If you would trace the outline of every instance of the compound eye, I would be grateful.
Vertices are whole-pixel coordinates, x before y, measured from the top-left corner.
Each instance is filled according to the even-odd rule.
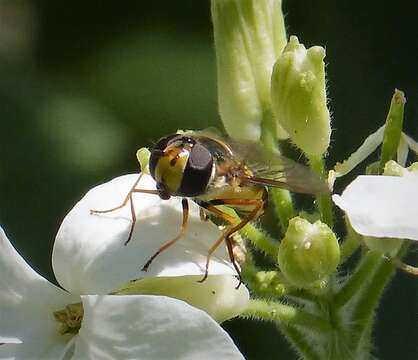
[[[192,148],[190,152],[187,164],[185,168],[179,193],[185,196],[191,197],[200,195],[204,193],[208,185],[212,173],[213,159],[212,154],[203,145],[196,143]]]
[[[176,138],[182,137],[177,134],[172,134],[167,136],[160,139],[154,146],[151,151],[149,162],[149,169],[152,176],[155,180],[155,169],[159,160],[163,155],[166,148],[169,143]]]
[[[201,171],[203,171],[208,168],[211,168],[213,160],[212,155],[206,147],[197,143],[192,148],[190,153],[188,162],[188,166],[190,166],[192,170]]]

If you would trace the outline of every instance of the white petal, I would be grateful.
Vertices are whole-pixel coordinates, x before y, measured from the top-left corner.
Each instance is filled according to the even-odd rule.
[[[74,345],[73,341],[75,338],[70,335],[66,335],[61,337],[54,342],[46,343],[43,341],[30,341],[19,344],[11,344],[13,343],[0,344],[0,360],[32,360],[36,359],[49,360],[59,360],[68,359],[68,356],[74,352]]]
[[[144,279],[130,283],[117,294],[133,294],[163,295],[182,300],[193,306],[205,311],[218,322],[222,322],[229,319],[237,316],[243,312],[247,306],[249,301],[249,292],[245,285],[241,284],[238,289],[236,288],[239,283],[237,278],[230,275],[211,275],[202,283],[198,283],[202,276],[162,277]]]
[[[204,273],[206,257],[209,247],[220,237],[220,231],[213,223],[200,221],[198,206],[189,201],[190,213],[187,232],[178,242],[155,258],[147,272],[140,271],[142,267],[163,243],[174,238],[178,234],[182,220],[182,210],[180,199],[161,200],[157,195],[134,193],[134,202],[137,219],[133,236],[128,245],[124,246],[131,224],[131,214],[129,204],[123,208],[106,214],[90,214],[91,209],[108,209],[120,205],[137,179],[138,173],[120,177],[90,190],[82,200],[76,204],[64,220],[60,228],[55,242],[52,261],[55,274],[60,284],[73,293],[92,294],[105,294],[121,286],[132,279],[149,276],[167,276],[200,275]],[[212,258],[210,265],[210,274],[236,274],[229,261],[223,243]],[[155,189],[155,181],[148,175],[144,175],[136,188]]]
[[[55,320],[53,316],[54,311],[64,308],[67,304],[80,301],[79,297],[74,297],[46,280],[34,271],[15,250],[0,227],[0,343],[14,343],[24,342],[16,348],[20,357],[25,359],[34,358],[47,358],[47,354],[58,344],[64,345],[67,340],[58,333],[59,324]]]
[[[341,196],[335,194],[333,197],[334,202],[348,215],[350,222],[356,232],[367,236],[396,238],[418,240],[418,176],[412,176],[399,177],[395,176],[359,176],[347,187]]]
[[[407,143],[411,150],[418,154],[418,142],[417,142],[413,139],[404,133],[402,133],[402,137]]]
[[[16,346],[18,346],[18,344],[0,344],[0,360],[12,360],[16,359]]]
[[[345,160],[341,163],[337,163],[334,168],[335,172],[335,177],[339,177],[344,176],[369,156],[372,152],[376,150],[378,146],[382,143],[384,135],[385,125],[383,125],[375,132],[367,137],[361,146]]]
[[[56,360],[67,359],[66,355],[68,350],[67,346],[73,338],[73,335],[61,335],[52,341],[48,342],[41,341],[35,341],[25,342],[21,344],[16,344],[15,360],[32,360],[36,359],[49,360]]]
[[[408,157],[409,151],[409,147],[407,142],[404,136],[401,136],[398,147],[397,152],[397,161],[401,166],[405,166]]]
[[[170,359],[197,359],[201,360],[210,359],[244,359],[227,333],[213,320],[204,312],[192,307],[181,301],[165,297],[141,295],[131,295],[127,296],[82,296],[85,312],[82,326],[76,344],[74,359],[156,359],[161,360]]]

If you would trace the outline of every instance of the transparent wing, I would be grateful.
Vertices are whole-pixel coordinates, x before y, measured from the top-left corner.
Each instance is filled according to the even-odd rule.
[[[294,192],[311,194],[315,195],[329,193],[329,189],[325,181],[322,180],[307,167],[281,155],[267,150],[257,143],[246,141],[239,141],[227,138],[222,136],[218,129],[214,128],[209,128],[204,130],[194,132],[194,136],[203,136],[215,139],[228,147],[236,158],[244,162],[246,166],[250,169],[253,175],[241,179],[246,182],[266,186],[284,188]]]
[[[273,187],[285,188],[291,191],[296,192],[316,195],[321,194],[329,193],[329,189],[325,181],[322,180],[307,167],[283,156],[265,149],[260,145],[256,143],[232,140],[227,143],[235,154],[241,158],[252,172],[253,176],[246,178],[245,181],[256,184]]]

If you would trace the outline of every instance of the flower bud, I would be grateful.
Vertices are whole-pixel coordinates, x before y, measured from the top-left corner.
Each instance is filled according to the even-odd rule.
[[[312,224],[300,217],[296,217],[290,220],[289,225],[284,238],[281,242],[278,255],[278,264],[283,274],[290,283],[296,287],[305,288],[320,286],[322,281],[326,280],[336,269],[339,263],[340,255],[340,250],[338,242],[334,233],[327,225],[319,221]]]
[[[286,44],[286,36],[281,8],[281,0],[212,0],[212,14],[217,63],[219,111],[226,130],[231,137],[242,140],[258,141],[261,134],[261,123],[265,111],[270,108],[270,82],[272,70],[274,63]]]
[[[403,167],[393,160],[391,160],[386,163],[384,167],[384,171],[383,175],[390,176],[401,176],[418,175],[418,163],[414,163],[412,164],[407,168]]]
[[[409,172],[413,174],[414,175],[418,175],[418,162],[415,162],[413,163],[407,168]]]
[[[404,116],[404,108],[406,101],[406,99],[403,92],[397,89],[396,88],[394,94],[391,100],[390,108],[387,116],[386,123],[381,151],[380,162],[380,167],[383,171],[384,166],[386,162],[393,158],[398,151],[401,139]]]
[[[331,130],[330,125],[330,115],[327,105],[325,82],[325,71],[324,66],[325,49],[318,46],[311,47],[307,50],[298,40],[297,36],[292,36],[289,42],[278,59],[273,70],[271,86],[272,106],[273,112],[278,122],[287,132],[293,143],[309,156],[319,156],[324,154],[329,146]]]

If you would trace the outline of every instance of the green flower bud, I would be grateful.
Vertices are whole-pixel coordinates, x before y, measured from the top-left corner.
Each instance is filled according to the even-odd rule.
[[[264,113],[270,109],[270,82],[273,65],[286,44],[286,35],[283,16],[281,9],[281,0],[212,0],[212,14],[217,64],[219,111],[226,130],[231,137],[243,140],[259,141],[261,133],[261,123]]]
[[[325,224],[319,221],[312,224],[300,217],[296,217],[290,220],[286,234],[279,247],[278,262],[280,269],[285,277],[292,285],[302,288],[310,288],[320,286],[323,281],[336,270],[339,263],[340,255],[340,248],[336,237],[332,230]]]
[[[415,176],[418,172],[418,162],[416,162],[412,164],[407,168],[410,173],[416,173],[414,174]]]
[[[414,163],[412,164],[407,168],[403,167],[393,160],[390,160],[385,164],[384,169],[383,175],[390,176],[400,176],[417,175],[418,167],[418,163]]]
[[[278,122],[287,132],[292,142],[310,157],[323,155],[329,146],[331,130],[330,123],[330,114],[327,106],[324,63],[325,49],[318,46],[311,47],[307,50],[298,40],[297,36],[292,36],[289,42],[278,59],[273,70],[271,86],[272,106],[273,112]]]
[[[397,89],[396,88],[391,101],[390,108],[387,116],[381,152],[380,162],[380,166],[382,170],[387,161],[388,161],[394,157],[398,150],[401,138],[404,116],[404,108],[406,101],[406,99],[403,92]]]

